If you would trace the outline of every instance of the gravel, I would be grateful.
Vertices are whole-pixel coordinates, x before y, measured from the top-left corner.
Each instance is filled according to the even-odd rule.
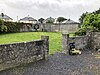
[[[96,53],[93,54],[92,52],[84,52],[80,55],[75,55],[71,56],[67,54],[59,53],[55,53],[54,55],[50,55],[48,58],[48,60],[43,60],[33,63],[28,64],[23,66],[18,67],[3,71],[0,72],[0,75],[100,75],[100,59],[94,57],[96,56],[94,56]]]

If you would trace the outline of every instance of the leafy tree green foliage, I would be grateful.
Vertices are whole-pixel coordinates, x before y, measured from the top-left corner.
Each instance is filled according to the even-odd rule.
[[[65,18],[63,17],[58,17],[57,20],[60,24],[62,22],[68,19]]]
[[[86,16],[87,14],[88,16],[89,12],[85,12],[87,13],[84,13],[81,15],[79,19],[80,23],[81,24],[82,24],[84,19]],[[91,13],[92,14],[100,14],[100,7],[99,10],[97,10]]]
[[[23,23],[11,22],[6,22],[2,20],[0,20],[0,33],[6,33],[19,32],[21,30],[19,29],[23,27]],[[3,21],[3,26],[2,24]]]
[[[7,27],[8,26],[4,25],[4,21],[2,20],[0,20],[0,31],[3,32],[7,32]]]
[[[87,15],[84,19],[82,24],[82,28],[86,28],[90,27],[90,30],[92,28],[96,29],[93,31],[97,30],[95,31],[100,31],[100,14],[95,14],[91,13]]]
[[[55,20],[54,18],[50,17],[46,19],[46,23],[50,23],[53,24]]]
[[[77,33],[76,31],[76,34],[81,35],[87,34],[85,33],[88,32],[92,31],[90,32],[100,31],[100,9],[96,11],[91,13],[86,13],[84,14],[86,15],[82,14],[81,19],[81,27],[78,31]],[[83,16],[84,16],[84,17],[83,18]]]
[[[79,20],[80,22],[80,24],[82,24],[85,17],[88,13],[88,12],[84,13],[80,16]]]
[[[93,13],[96,14],[100,14],[100,7],[99,10],[94,11]]]
[[[38,21],[42,23],[44,23],[42,22],[46,19],[43,18],[38,19]]]

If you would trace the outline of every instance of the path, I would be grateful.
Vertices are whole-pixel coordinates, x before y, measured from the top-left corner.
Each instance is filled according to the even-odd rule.
[[[19,67],[12,69],[6,71],[0,72],[0,75],[100,75],[100,59],[95,58],[91,53],[85,53],[85,52],[81,55],[77,55],[71,56],[64,54],[60,53],[56,53],[53,55],[49,56],[49,60],[45,61],[46,60],[41,60],[41,61],[29,64],[23,67]]]

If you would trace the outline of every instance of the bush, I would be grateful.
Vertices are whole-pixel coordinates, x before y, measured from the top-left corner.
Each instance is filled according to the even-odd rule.
[[[85,35],[87,31],[88,32],[95,32],[100,31],[100,14],[88,13],[87,13],[84,18],[85,19],[82,19],[81,27],[76,33],[76,35]]]
[[[20,32],[20,29],[23,28],[24,23],[21,23],[17,22],[19,23],[15,22],[6,22],[2,20],[0,20],[0,33],[7,33]]]
[[[86,30],[82,28],[80,28],[76,33],[75,31],[75,35],[82,36],[82,35],[86,35]]]

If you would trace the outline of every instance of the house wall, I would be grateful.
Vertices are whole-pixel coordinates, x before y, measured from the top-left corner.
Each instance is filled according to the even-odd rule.
[[[31,27],[32,29],[32,24],[24,23],[23,24],[20,29],[20,32],[26,32],[30,31]]]
[[[11,19],[3,19],[4,21],[13,22],[13,20]]]
[[[43,36],[42,35],[41,40],[35,41],[26,42],[18,43],[8,44],[4,44],[0,45],[0,70],[2,70],[13,67],[26,63],[34,62],[42,59],[47,59],[48,54],[49,50],[49,37],[47,36]]]
[[[19,22],[26,23],[32,23],[34,24],[38,21],[21,21]]]

